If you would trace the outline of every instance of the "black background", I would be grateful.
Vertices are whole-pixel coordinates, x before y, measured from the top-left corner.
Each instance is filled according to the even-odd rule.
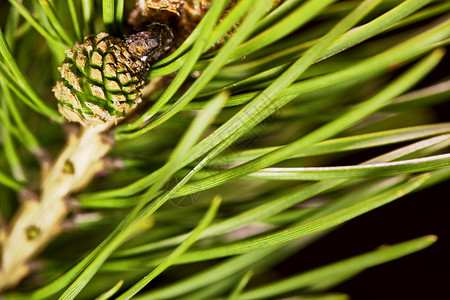
[[[283,263],[277,267],[276,271],[285,275],[298,274],[299,267],[303,270],[310,269],[363,253],[371,251],[384,244],[393,244],[431,234],[438,236],[438,241],[431,246],[421,251],[388,263],[368,269],[342,284],[332,289],[333,292],[348,293],[352,299],[362,299],[366,300],[377,299],[411,300],[450,299],[450,180],[422,191],[411,194],[350,221]],[[440,65],[421,82],[418,87],[426,86],[450,78],[450,47],[446,47],[447,53]],[[450,98],[434,107],[437,122],[450,122]]]

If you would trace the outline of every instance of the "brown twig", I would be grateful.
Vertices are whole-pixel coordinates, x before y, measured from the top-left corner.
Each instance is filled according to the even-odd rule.
[[[78,134],[69,134],[67,144],[54,164],[42,174],[40,196],[30,193],[22,193],[23,199],[21,206],[10,226],[10,231],[4,236],[2,251],[2,264],[0,274],[0,291],[17,285],[30,271],[29,265],[32,259],[61,231],[63,222],[69,212],[65,200],[72,193],[84,188],[92,179],[97,172],[103,169],[102,159],[112,148],[113,140],[105,136],[104,132],[110,128],[112,124],[107,124],[99,126],[85,128]]]

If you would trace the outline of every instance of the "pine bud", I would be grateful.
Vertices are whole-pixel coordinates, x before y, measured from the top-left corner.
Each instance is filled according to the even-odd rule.
[[[111,121],[116,122],[122,119],[142,101],[141,89],[145,83],[146,77],[150,68],[150,64],[159,59],[171,46],[173,39],[173,34],[166,25],[158,24],[151,24],[146,31],[132,35],[125,41],[105,33],[87,36],[81,44],[76,43],[72,49],[66,51],[67,57],[59,69],[62,78],[57,83],[53,90],[59,103],[58,107],[61,114],[65,116],[70,122],[78,122],[85,126],[94,126]]]
[[[143,12],[151,10],[156,11],[165,11],[179,15],[180,9],[182,5],[182,1],[180,0],[143,0],[145,1],[140,1],[136,4],[140,5]]]

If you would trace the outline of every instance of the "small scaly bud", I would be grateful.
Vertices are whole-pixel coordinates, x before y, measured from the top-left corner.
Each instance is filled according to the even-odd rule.
[[[137,4],[141,9],[142,12],[147,12],[147,13],[151,11],[156,12],[161,12],[166,11],[172,13],[173,13],[179,16],[180,14],[180,10],[183,4],[181,0],[139,0]]]

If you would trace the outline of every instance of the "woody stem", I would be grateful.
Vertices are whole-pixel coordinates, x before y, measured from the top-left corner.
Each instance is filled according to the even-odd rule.
[[[2,248],[2,263],[0,273],[0,291],[17,285],[23,278],[29,274],[29,262],[62,230],[62,224],[68,213],[65,200],[70,194],[87,186],[97,172],[103,169],[103,163],[102,158],[111,150],[113,143],[112,139],[105,138],[103,132],[109,128],[111,123],[100,126],[84,128],[79,135],[73,134],[69,136],[65,147],[51,168],[42,175],[40,197],[33,197],[31,192],[26,194],[10,226],[10,230],[4,238]]]

